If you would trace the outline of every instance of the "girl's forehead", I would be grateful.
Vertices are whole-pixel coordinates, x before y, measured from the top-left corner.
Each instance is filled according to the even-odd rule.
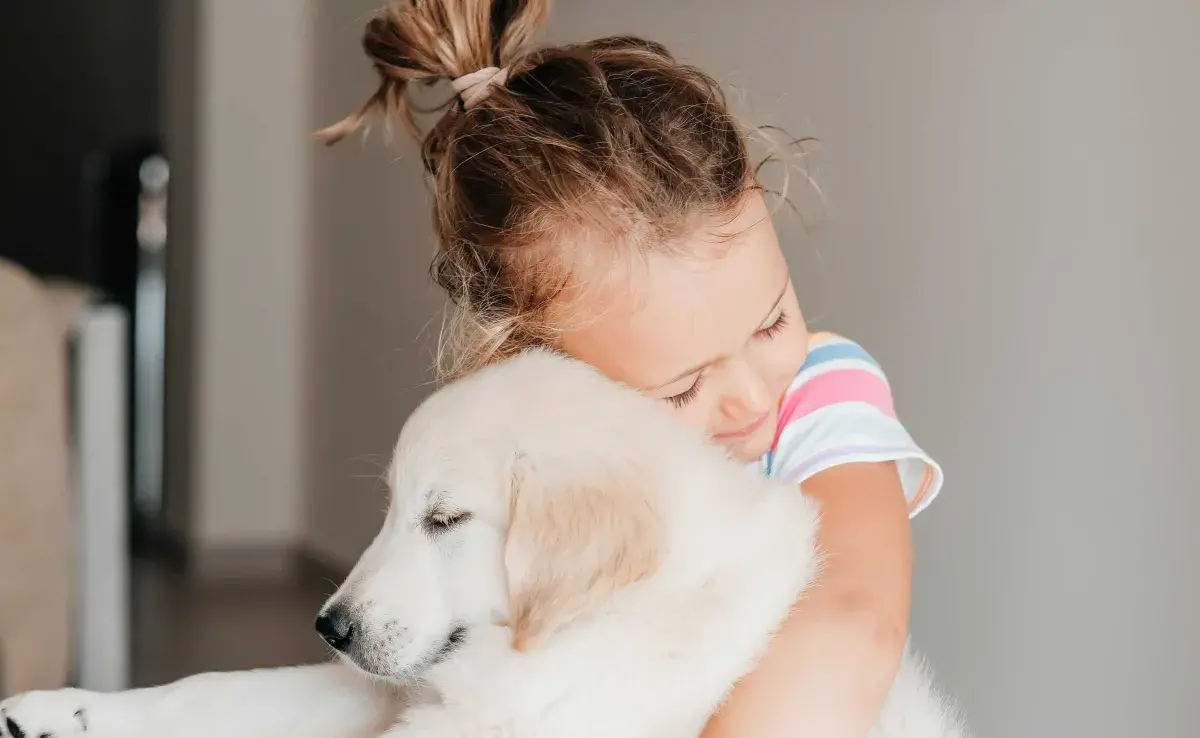
[[[787,267],[765,204],[758,196],[732,220],[721,224],[722,234],[703,228],[670,252],[648,254],[618,283],[592,293],[584,291],[573,307],[576,319],[562,337],[563,349],[576,358],[593,365],[612,378],[645,390],[666,383],[683,371],[716,357],[737,351],[770,314],[787,280]]]

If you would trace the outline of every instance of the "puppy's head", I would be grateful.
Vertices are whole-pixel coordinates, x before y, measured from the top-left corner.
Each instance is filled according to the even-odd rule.
[[[383,527],[347,580],[322,611],[316,626],[328,642],[361,670],[392,681],[408,681],[449,656],[472,637],[472,629],[501,623],[510,626],[515,649],[528,649],[613,596],[618,590],[655,573],[663,555],[665,532],[652,438],[675,424],[658,405],[604,379],[584,365],[544,352],[531,352],[453,384],[435,394],[414,413],[399,437],[390,474],[392,501]]]

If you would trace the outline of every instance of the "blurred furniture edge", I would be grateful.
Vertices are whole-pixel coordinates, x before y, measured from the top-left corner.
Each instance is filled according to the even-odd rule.
[[[62,686],[72,681],[87,689],[121,689],[128,685],[129,653],[126,414],[128,319],[123,309],[95,300],[88,289],[72,285],[43,283],[12,263],[0,259],[0,694]]]
[[[76,588],[77,678],[80,688],[101,691],[115,691],[129,687],[131,646],[130,631],[129,532],[127,400],[128,372],[127,368],[128,316],[123,308],[110,304],[91,304],[84,311],[75,327],[72,379],[75,400],[74,427],[78,516]]]

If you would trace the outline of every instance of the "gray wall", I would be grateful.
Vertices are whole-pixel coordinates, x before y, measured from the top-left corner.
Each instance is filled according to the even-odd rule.
[[[301,544],[304,535],[307,344],[306,326],[313,147],[310,7],[292,0],[258,0],[246,4],[221,0],[172,0],[164,6],[162,126],[173,168],[171,211],[172,235],[168,319],[165,517],[172,533],[184,535],[202,570],[211,555],[286,552]]]
[[[302,490],[304,441],[306,328],[303,322],[307,283],[312,144],[311,125],[310,13],[305,5],[288,0],[225,1],[200,0],[197,17],[201,88],[197,125],[199,157],[197,191],[201,222],[197,235],[196,277],[199,288],[196,328],[197,394],[197,449],[194,480],[200,491],[192,501],[193,529],[199,549],[295,545],[301,537],[305,502]]]
[[[964,702],[981,736],[1195,735],[1193,701],[1200,678],[1200,586],[1194,572],[1200,557],[1200,489],[1188,454],[1200,439],[1190,419],[1200,413],[1195,371],[1200,252],[1195,173],[1200,170],[1200,10],[1194,2],[1090,0],[872,3],[781,0],[596,2],[561,0],[554,19],[554,38],[583,39],[604,33],[631,32],[656,38],[740,88],[758,117],[824,139],[818,175],[831,203],[831,219],[811,236],[786,219],[782,224],[808,316],[865,343],[889,368],[902,414],[915,434],[945,465],[948,482],[942,499],[917,521],[916,639]],[[311,545],[332,561],[348,563],[375,532],[385,500],[376,479],[403,418],[420,396],[429,354],[416,337],[438,304],[424,276],[433,241],[417,161],[351,142],[317,156],[311,324],[308,534]],[[356,45],[362,17],[375,2],[321,0],[316,23],[316,119],[331,121],[362,99],[372,83]]]

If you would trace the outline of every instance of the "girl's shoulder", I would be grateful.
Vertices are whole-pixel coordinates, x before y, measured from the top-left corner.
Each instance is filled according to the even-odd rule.
[[[779,415],[781,428],[788,421],[824,408],[846,402],[868,403],[887,416],[896,417],[890,385],[880,363],[859,344],[843,336],[829,332],[819,332],[809,335],[807,357],[787,390]]]
[[[880,363],[858,343],[834,333],[821,332],[810,335],[807,358],[781,400],[775,442],[763,461],[765,473],[798,483],[826,469],[845,463],[895,461],[897,465],[912,515],[926,507],[941,488],[942,470],[915,442],[897,416],[891,388]]]

